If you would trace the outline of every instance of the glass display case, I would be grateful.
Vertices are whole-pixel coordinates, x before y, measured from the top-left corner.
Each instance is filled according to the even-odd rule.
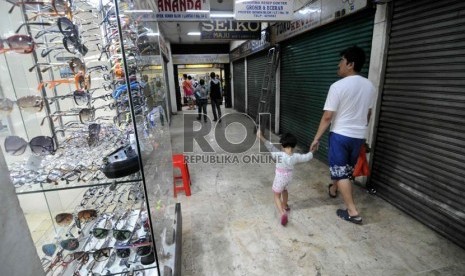
[[[181,212],[173,197],[173,171],[169,129],[168,94],[166,82],[166,58],[160,51],[158,29],[155,22],[144,22],[139,11],[133,9],[131,2],[119,1],[88,1],[54,0],[50,2],[12,1],[0,1],[1,13],[0,102],[0,140],[11,181],[14,186],[46,275],[132,275],[137,271],[146,275],[176,275],[176,263],[180,259]]]

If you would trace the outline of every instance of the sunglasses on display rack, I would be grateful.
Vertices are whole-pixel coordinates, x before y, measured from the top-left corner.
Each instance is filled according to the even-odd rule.
[[[45,98],[48,100],[49,104],[51,104],[57,100],[61,100],[65,99],[70,98],[72,97],[74,101],[77,106],[85,106],[91,103],[93,103],[97,100],[102,100],[106,101],[112,98],[110,93],[95,97],[92,97],[92,93],[96,90],[101,89],[99,88],[93,88],[95,89],[85,90],[76,90],[71,94],[60,96]]]
[[[82,171],[77,169],[69,170],[51,169],[53,170],[50,170],[46,177],[46,182],[48,183],[52,183],[56,185],[58,185],[60,181],[66,181],[66,184],[70,184],[69,183],[77,180],[80,181],[80,176]]]
[[[19,35],[14,35],[9,37],[5,39],[0,39],[0,54],[7,53],[5,52],[13,51],[20,54],[29,54],[33,52],[35,47],[35,43],[32,37],[31,36],[18,34]],[[5,48],[5,43],[8,47],[9,48]]]
[[[71,213],[60,213],[55,216],[55,222],[60,226],[67,226],[71,224],[72,222],[76,222],[77,218],[81,223],[86,222],[93,220],[97,218],[97,211],[93,209],[85,209],[87,210],[82,210],[78,212],[76,217]]]
[[[57,86],[61,84],[70,84],[74,83],[77,90],[89,90],[91,85],[91,80],[90,73],[84,73],[81,71],[74,75],[74,78],[64,79],[51,80],[47,81],[42,81],[38,86],[37,90],[39,91],[43,88],[46,87],[50,89],[54,89]]]
[[[57,247],[56,244],[44,244],[46,245],[42,245],[42,252],[47,256],[52,257],[56,251]]]
[[[59,32],[64,36],[62,41],[63,47],[60,46],[43,49],[40,56],[44,57],[48,56],[52,51],[57,50],[64,49],[73,54],[78,53],[82,54],[84,57],[87,53],[88,49],[82,42],[77,28],[68,18],[64,17],[60,17],[57,22],[58,30],[54,27],[47,29],[39,31],[35,36],[35,38],[39,38],[44,35],[48,33],[54,33]],[[25,23],[20,26],[31,24],[35,24],[36,25],[41,23]],[[43,24],[48,24],[47,22]],[[21,27],[17,30],[19,31]]]
[[[32,72],[35,68],[40,67],[43,69],[39,70],[43,73],[46,72],[52,68],[55,67],[64,68],[62,67],[69,68],[69,69],[71,73],[76,74],[79,72],[84,72],[84,73],[88,72],[97,71],[108,71],[108,67],[105,65],[98,65],[87,68],[86,67],[84,63],[78,58],[74,57],[65,63],[61,62],[62,63],[54,63],[38,62],[28,69],[29,72]],[[109,78],[104,75],[104,79]]]
[[[58,267],[62,262],[63,257],[63,253],[64,249],[60,249],[62,250],[58,251],[54,258],[51,260],[46,258],[42,260],[42,265],[46,274],[47,274]]]
[[[92,9],[88,10],[76,9],[73,10],[65,8],[65,12],[55,12],[51,7],[46,10],[48,11],[43,10],[39,11],[29,10],[25,11],[28,13],[27,16],[27,21],[34,21],[38,18],[40,17],[49,18],[62,17],[66,17],[72,21],[74,16],[85,12],[88,13],[93,13]]]
[[[49,104],[51,104],[56,100],[61,100],[72,97],[76,105],[81,106],[87,105],[91,100],[92,98],[91,93],[86,90],[76,90],[71,94],[47,98],[49,102]]]
[[[72,21],[65,17],[59,17],[56,25],[48,22],[27,22],[20,25],[16,31],[17,34],[21,29],[24,26],[34,25],[51,26],[50,28],[43,29],[37,32],[34,38],[37,39],[47,34],[52,33],[60,33],[66,37],[79,38],[79,33],[77,27]],[[86,23],[89,24],[91,23]]]
[[[39,12],[39,13],[50,16],[65,15],[69,18],[72,19],[72,12],[73,2],[70,0],[52,0],[51,2],[33,1],[21,1],[15,2],[8,0],[6,1],[10,3],[13,5],[8,12],[8,13],[12,13],[15,7],[24,5],[25,6],[32,5],[36,5],[43,6],[43,8],[48,8],[52,10],[53,11],[47,12]],[[29,20],[34,20],[30,18],[29,18]]]
[[[68,64],[66,63],[54,63],[38,62],[28,69],[29,72],[32,72],[35,68],[39,68],[41,67],[43,68],[39,70],[43,73],[44,73],[54,67],[60,67],[58,68],[64,67],[68,67]]]
[[[140,245],[133,245],[132,247],[126,248],[116,248],[116,253],[119,258],[124,259],[129,258],[132,249],[134,250],[136,255],[140,257],[149,256],[152,252],[152,247],[150,242],[146,241],[142,242],[139,242]]]
[[[58,111],[53,114],[45,116],[42,120],[40,125],[42,126],[45,122],[46,117],[47,118],[51,118],[56,117],[54,120],[58,119],[59,117],[66,116],[79,116],[80,123],[85,123],[94,121],[98,119],[103,119],[112,120],[113,118],[114,117],[107,116],[103,116],[96,118],[95,117],[95,111],[101,109],[107,109],[111,110],[116,108],[116,103],[112,103],[107,105],[97,107],[77,109],[68,111]]]
[[[20,98],[15,101],[5,98],[0,98],[0,110],[4,112],[9,113],[13,110],[14,104],[15,102],[21,110],[29,111],[34,112],[39,112],[43,110],[44,104],[42,97],[38,96],[34,96],[30,95],[31,96],[25,96]]]
[[[16,156],[22,155],[25,151],[28,145],[29,145],[33,153],[41,155],[54,154],[56,150],[56,146],[53,138],[48,136],[37,136],[31,139],[29,143],[21,137],[17,136],[6,136],[4,143],[4,147],[6,152],[11,155]]]

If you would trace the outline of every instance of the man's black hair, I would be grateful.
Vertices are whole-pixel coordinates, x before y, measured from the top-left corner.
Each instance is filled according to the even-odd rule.
[[[365,62],[365,53],[363,49],[357,46],[352,46],[341,51],[340,56],[345,58],[346,59],[348,63],[354,63],[354,71],[359,72],[360,72]]]
[[[297,138],[293,135],[290,133],[285,133],[281,136],[280,140],[280,144],[281,142],[282,147],[286,148],[288,147],[295,148],[295,147],[297,144]]]
[[[200,85],[204,85],[205,83],[204,79],[200,79]]]

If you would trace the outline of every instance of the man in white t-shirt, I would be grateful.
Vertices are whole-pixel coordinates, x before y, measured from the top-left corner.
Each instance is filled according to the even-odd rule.
[[[329,185],[328,190],[329,196],[333,198],[337,196],[338,190],[342,195],[347,210],[337,209],[337,215],[343,219],[357,224],[361,224],[362,220],[355,205],[352,194],[352,184],[349,179],[351,176],[358,157],[360,149],[365,141],[365,134],[371,114],[375,98],[375,89],[372,83],[367,79],[359,75],[359,73],[365,61],[365,54],[363,50],[357,46],[353,46],[341,52],[341,58],[338,67],[338,74],[342,79],[332,84],[329,90],[324,107],[324,112],[318,130],[310,147],[311,151],[317,150],[319,145],[319,140],[330,125],[329,144],[329,151],[328,155],[332,184]]]

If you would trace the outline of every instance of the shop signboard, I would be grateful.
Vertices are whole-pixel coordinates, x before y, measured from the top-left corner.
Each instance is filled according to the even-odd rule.
[[[228,63],[230,62],[229,55],[227,54],[203,54],[195,55],[197,54],[187,55],[178,55],[174,54],[176,55],[172,55],[172,58],[173,64],[207,64],[224,63]]]
[[[193,21],[210,20],[210,0],[160,0],[158,1],[136,1],[136,7],[139,9],[146,9],[152,11],[140,15],[142,21]]]
[[[252,21],[287,21],[292,20],[293,16],[294,4],[294,0],[235,0],[234,6],[235,20]]]
[[[271,46],[269,39],[269,33],[268,29],[261,31],[261,39],[259,40],[250,40],[245,42],[230,52],[230,61],[234,61],[258,52],[268,48]]]
[[[279,22],[271,27],[272,37],[273,44],[292,37],[341,18],[347,15],[363,9],[367,6],[367,0],[313,0],[294,13],[292,21],[286,22]]]
[[[200,23],[201,29],[201,39],[206,40],[214,40],[218,39],[223,40],[259,40],[261,37],[261,26],[260,22],[249,22],[230,20],[212,20],[210,21],[204,21]]]

